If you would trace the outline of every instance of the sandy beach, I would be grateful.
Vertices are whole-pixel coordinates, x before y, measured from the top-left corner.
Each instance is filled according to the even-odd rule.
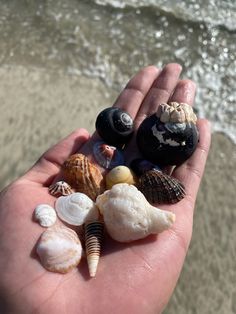
[[[113,90],[109,90],[100,80],[88,78],[84,76],[71,76],[40,70],[35,68],[11,67],[0,67],[0,104],[1,108],[0,123],[1,127],[0,138],[1,147],[0,154],[1,165],[0,180],[0,189],[22,174],[33,164],[46,149],[78,127],[86,127],[91,133],[94,129],[94,124],[96,116],[101,109],[112,104],[118,94]],[[167,314],[186,313],[198,313],[205,314],[218,313],[225,314],[236,313],[236,270],[235,266],[236,252],[235,241],[236,237],[235,184],[236,153],[234,144],[223,135],[214,133],[211,149],[204,178],[199,193],[195,213],[193,237],[183,270],[175,291],[165,312]]]

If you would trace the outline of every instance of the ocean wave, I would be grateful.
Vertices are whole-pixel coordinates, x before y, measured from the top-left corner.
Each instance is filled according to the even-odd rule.
[[[97,5],[104,6],[108,6],[112,7],[116,9],[127,9],[131,8],[136,9],[149,9],[153,12],[154,11],[167,15],[172,16],[177,19],[186,22],[198,23],[202,23],[210,27],[219,27],[232,32],[236,31],[236,26],[235,22],[236,18],[236,0],[233,4],[230,0],[226,1],[216,0],[211,1],[197,0],[191,2],[191,3],[187,0],[176,3],[176,1],[170,0],[102,0],[93,0]]]

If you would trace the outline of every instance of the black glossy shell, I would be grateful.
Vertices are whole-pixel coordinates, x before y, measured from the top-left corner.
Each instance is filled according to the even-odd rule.
[[[133,131],[133,121],[130,115],[124,111],[118,108],[112,107],[111,108],[107,108],[102,111],[98,116],[95,123],[96,129],[98,133],[102,138],[107,143],[112,145],[123,144],[127,143],[130,139],[132,135]]]
[[[161,169],[156,165],[150,161],[145,159],[139,158],[132,160],[130,164],[130,167],[137,176],[140,176],[146,172],[150,170],[151,170],[155,169],[160,171]]]
[[[144,158],[148,159],[152,162],[161,166],[172,165],[178,165],[182,163],[190,157],[193,153],[196,148],[198,141],[199,134],[196,126],[193,122],[177,123],[165,123],[161,122],[159,118],[154,114],[144,120],[140,126],[137,133],[137,143],[138,147]]]
[[[172,204],[176,203],[184,198],[185,194],[185,189],[183,185],[176,179],[160,171],[154,170],[149,170],[140,177],[138,184],[138,189],[144,194],[146,198],[150,203],[163,204]]]

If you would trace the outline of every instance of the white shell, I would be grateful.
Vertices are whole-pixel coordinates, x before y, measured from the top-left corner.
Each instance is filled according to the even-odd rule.
[[[88,221],[97,220],[99,216],[99,212],[95,204],[88,196],[83,193],[78,192],[67,196],[62,196],[57,199],[55,205],[56,210],[58,215],[60,219],[72,225],[78,226],[83,224]]]
[[[80,261],[82,254],[82,247],[79,239],[75,231],[64,226],[55,226],[48,229],[42,234],[38,243],[36,251],[40,258],[42,265],[48,270],[54,272],[65,273],[69,271],[73,268],[77,266]]]
[[[113,185],[112,189],[105,192],[101,195],[97,197],[96,203],[103,217],[106,228],[110,236],[114,239],[120,242],[128,242],[144,238],[149,235],[161,232],[170,227],[175,222],[175,216],[173,213],[159,209],[149,204],[144,196],[135,186],[124,183]]]
[[[39,204],[35,209],[34,214],[35,220],[37,220],[41,226],[45,227],[49,227],[53,225],[56,221],[57,217],[55,209],[49,205],[45,204]]]
[[[64,181],[59,181],[49,186],[49,191],[51,195],[55,196],[59,196],[63,195],[64,196],[69,195],[73,193],[73,191],[70,185]]]
[[[194,112],[193,113],[193,108],[189,105],[185,103],[169,102],[171,103],[162,103],[158,108],[156,115],[159,117],[161,122],[165,123],[169,122],[174,123],[178,123],[191,122],[196,123],[197,119],[197,118]]]

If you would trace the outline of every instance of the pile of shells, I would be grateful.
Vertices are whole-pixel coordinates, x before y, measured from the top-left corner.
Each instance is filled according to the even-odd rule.
[[[40,204],[35,208],[34,217],[42,227],[47,228],[40,237],[37,246],[37,252],[43,266],[48,270],[54,272],[65,273],[78,266],[82,256],[84,247],[90,276],[94,277],[97,271],[102,248],[103,236],[105,228],[110,237],[119,242],[125,243],[141,239],[151,234],[157,234],[171,227],[175,220],[175,216],[172,212],[154,207],[153,204],[173,204],[182,200],[185,196],[185,189],[181,182],[161,170],[156,163],[164,165],[166,161],[159,162],[159,152],[163,157],[171,152],[171,160],[168,159],[167,164],[178,164],[184,160],[193,153],[198,137],[196,126],[196,117],[190,107],[186,104],[170,103],[171,104],[161,104],[156,114],[147,118],[141,125],[138,131],[137,144],[144,158],[135,159],[130,163],[130,167],[126,167],[123,151],[133,133],[133,121],[129,114],[118,108],[107,108],[98,115],[96,122],[96,129],[101,138],[94,144],[91,156],[86,156],[80,153],[73,154],[62,164],[62,180],[55,182],[49,186],[49,193],[56,198],[54,206],[46,204]],[[148,151],[150,147],[153,149],[158,147],[157,151]]]

